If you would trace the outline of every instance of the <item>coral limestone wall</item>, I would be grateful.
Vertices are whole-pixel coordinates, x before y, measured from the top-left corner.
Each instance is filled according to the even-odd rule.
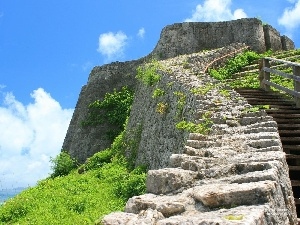
[[[297,224],[294,200],[286,162],[276,124],[264,111],[252,112],[251,107],[239,94],[223,85],[202,72],[206,64],[206,58],[209,62],[220,53],[224,54],[245,47],[242,45],[235,45],[217,50],[205,54],[201,53],[184,55],[160,62],[169,69],[162,74],[163,78],[151,89],[146,87],[137,93],[130,120],[130,128],[139,123],[144,123],[138,153],[137,162],[146,163],[153,168],[162,168],[150,170],[147,177],[147,194],[136,196],[128,200],[124,212],[118,212],[107,215],[101,222],[106,225],[117,224],[146,224],[167,225],[190,224],[246,224],[251,225],[266,224]],[[205,125],[209,121],[209,130],[201,129],[196,133],[186,132],[182,136],[175,126],[181,119],[199,125]],[[181,118],[176,118],[176,111],[178,107],[178,100],[175,96],[179,91],[187,97]],[[155,101],[152,97],[156,87],[166,91],[166,97]],[[170,108],[161,114],[154,109],[159,101],[168,103]],[[174,88],[171,83],[177,84]]]
[[[159,42],[151,54],[144,58],[137,60],[126,62],[117,62],[102,66],[95,67],[90,74],[87,84],[83,86],[63,145],[62,148],[67,151],[80,162],[82,163],[96,152],[100,151],[110,146],[111,142],[104,134],[108,127],[107,123],[96,127],[84,127],[81,125],[87,116],[89,104],[98,99],[103,99],[105,93],[114,91],[112,89],[119,89],[123,86],[128,86],[134,89],[137,88],[136,83],[136,68],[143,63],[153,57],[164,59],[184,54],[189,54],[203,50],[212,49],[223,47],[236,42],[245,43],[253,49],[260,52],[268,48],[275,48],[280,51],[282,45],[284,49],[294,48],[293,42],[288,37],[284,36],[280,38],[279,33],[273,28],[269,26],[264,31],[262,23],[257,19],[241,19],[233,21],[209,23],[180,23],[168,26],[163,29]],[[174,90],[186,92],[179,82],[172,87]],[[161,131],[159,137],[171,138],[175,135]],[[167,157],[157,164],[161,166],[166,164]],[[174,97],[166,96],[173,105]],[[138,98],[143,98],[143,95],[138,96]],[[169,145],[164,147],[170,148],[172,146]],[[163,79],[174,79],[169,77]],[[139,93],[144,92],[141,89]],[[266,40],[270,40],[266,44]]]

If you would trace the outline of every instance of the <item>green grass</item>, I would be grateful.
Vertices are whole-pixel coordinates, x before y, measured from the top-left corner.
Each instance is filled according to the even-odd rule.
[[[88,160],[86,164],[82,165],[79,170],[74,169],[67,175],[63,175],[53,176],[54,173],[47,179],[40,181],[35,187],[29,188],[0,206],[0,224],[35,224],[44,225],[67,224],[92,224],[101,217],[111,212],[123,210],[128,198],[145,193],[146,169],[142,167],[132,168],[131,163],[124,156],[124,146],[128,146],[124,138],[125,130],[115,140],[110,149],[97,153]],[[69,165],[65,163],[65,159],[70,160],[64,154],[60,154],[55,162],[59,164],[58,168],[62,168]]]
[[[249,72],[234,78],[231,76],[235,73],[240,72],[243,67],[253,64],[257,60],[265,56],[268,56],[276,58],[281,58],[291,56],[295,56],[300,55],[300,50],[298,49],[296,50],[276,53],[272,54],[272,52],[267,52],[263,54],[259,54],[249,51],[240,54],[233,58],[228,60],[223,67],[216,69],[211,69],[209,72],[211,76],[217,79],[227,83],[230,87],[235,88],[260,88],[259,78],[258,80],[259,75],[258,72]],[[272,82],[293,90],[294,88],[293,84],[293,80],[285,78],[275,74],[271,74],[270,79]],[[290,67],[286,68],[285,66],[274,68],[286,73],[292,74],[292,68]],[[300,62],[299,57],[294,59],[286,59],[289,61]],[[274,91],[279,91],[272,87],[270,88]],[[284,93],[288,97],[292,97],[285,93]]]

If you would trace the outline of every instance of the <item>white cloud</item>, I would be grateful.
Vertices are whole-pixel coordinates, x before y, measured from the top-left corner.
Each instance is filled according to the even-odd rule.
[[[205,0],[202,6],[201,4],[197,5],[196,9],[193,14],[192,17],[185,20],[187,22],[196,22],[198,21],[205,22],[224,21],[243,18],[246,18],[247,16],[243,9],[236,9],[233,13],[230,8],[231,4],[231,0]]]
[[[278,22],[279,24],[284,26],[288,31],[288,32],[292,32],[292,30],[296,29],[300,24],[300,0],[299,0],[292,6],[294,7],[285,8],[285,9],[282,16],[278,19]],[[291,3],[295,2],[296,1],[292,1]]]
[[[141,38],[144,38],[145,33],[145,29],[143,27],[139,29],[137,36]]]
[[[128,38],[127,35],[120,31],[116,33],[114,33],[110,32],[101,34],[99,37],[99,46],[97,50],[99,52],[106,57],[106,60],[109,61],[114,60],[120,58],[124,55],[124,49],[127,43]]]
[[[22,186],[34,185],[38,179],[42,179],[48,176],[50,172],[50,157],[54,157],[60,152],[65,135],[73,112],[71,109],[62,109],[59,103],[41,88],[32,92],[31,96],[35,102],[25,105],[15,99],[14,95],[10,93],[6,93],[4,99],[3,104],[0,108],[0,188],[8,188]]]

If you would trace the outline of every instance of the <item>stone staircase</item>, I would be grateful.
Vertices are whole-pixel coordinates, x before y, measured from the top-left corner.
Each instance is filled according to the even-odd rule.
[[[269,109],[265,109],[268,115],[272,116],[278,125],[278,129],[281,141],[283,146],[283,150],[286,154],[286,160],[288,164],[289,168],[289,176],[291,181],[295,200],[297,215],[300,219],[300,108],[296,108],[295,103],[291,100],[287,99],[281,95],[277,93],[271,92],[267,92],[263,90],[257,89],[237,89],[236,91],[242,96],[246,98],[249,104],[259,106],[265,106],[267,105]]]
[[[233,90],[228,90],[229,96],[220,94],[225,86],[217,85],[205,94],[196,94],[195,116],[195,123],[203,123],[203,114],[211,110],[213,112],[211,118],[214,123],[208,135],[196,133],[189,133],[184,150],[181,154],[171,154],[169,167],[161,169],[148,171],[146,186],[147,188],[146,194],[130,198],[127,203],[124,212],[111,213],[103,218],[102,224],[107,225],[112,224],[116,225],[130,224],[177,225],[181,224],[188,225],[196,224],[211,225],[223,224],[229,225],[298,224],[295,215],[295,199],[291,190],[299,184],[298,179],[292,177],[291,171],[298,169],[298,165],[290,165],[290,171],[286,161],[286,155],[283,151],[277,125],[273,118],[263,110],[252,112],[251,100],[249,95],[249,104],[243,97],[243,92],[239,93]],[[204,87],[215,82],[205,74],[200,75],[196,76]],[[284,102],[282,109],[291,110],[289,101],[273,101],[275,107]],[[183,78],[185,83],[196,84],[190,80],[193,74],[188,74],[189,71],[185,70],[185,76],[177,76]],[[175,58],[176,63],[183,65],[179,58]],[[173,71],[183,71],[177,65]],[[287,129],[282,129],[278,129],[284,133],[289,133]],[[291,150],[289,154],[295,156]],[[193,59],[198,60],[194,54]],[[289,178],[289,170],[292,181]],[[284,143],[285,147],[290,144]],[[191,66],[192,69],[198,68]]]

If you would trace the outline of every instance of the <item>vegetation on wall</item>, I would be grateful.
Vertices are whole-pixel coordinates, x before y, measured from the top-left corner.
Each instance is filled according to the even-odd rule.
[[[162,70],[162,66],[157,60],[153,59],[150,63],[144,64],[143,66],[139,66],[137,69],[137,73],[136,78],[141,81],[144,85],[151,86],[158,82],[161,78],[160,74],[157,73],[159,72],[157,71]]]
[[[251,51],[246,51],[243,53],[239,54],[235,57],[231,58],[226,62],[225,66],[217,69],[211,69],[209,70],[209,74],[216,79],[221,80],[227,79],[231,78],[233,74],[240,71],[242,67],[243,67],[250,64],[261,57],[261,55],[255,52]]]
[[[132,90],[125,86],[120,91],[114,90],[113,93],[106,93],[103,100],[97,100],[89,105],[89,112],[86,120],[82,122],[82,126],[94,126],[103,124],[107,124],[112,125],[112,129],[108,130],[106,134],[110,140],[114,140],[114,139],[124,128],[124,124],[128,116],[129,116],[134,94]]]
[[[212,124],[213,126],[213,121],[211,120],[211,116],[212,112],[208,111],[202,115],[201,122],[199,123],[190,122],[183,120],[179,122],[176,124],[176,128],[181,130],[185,130],[191,133],[198,133],[202,134],[207,135],[211,129]]]

